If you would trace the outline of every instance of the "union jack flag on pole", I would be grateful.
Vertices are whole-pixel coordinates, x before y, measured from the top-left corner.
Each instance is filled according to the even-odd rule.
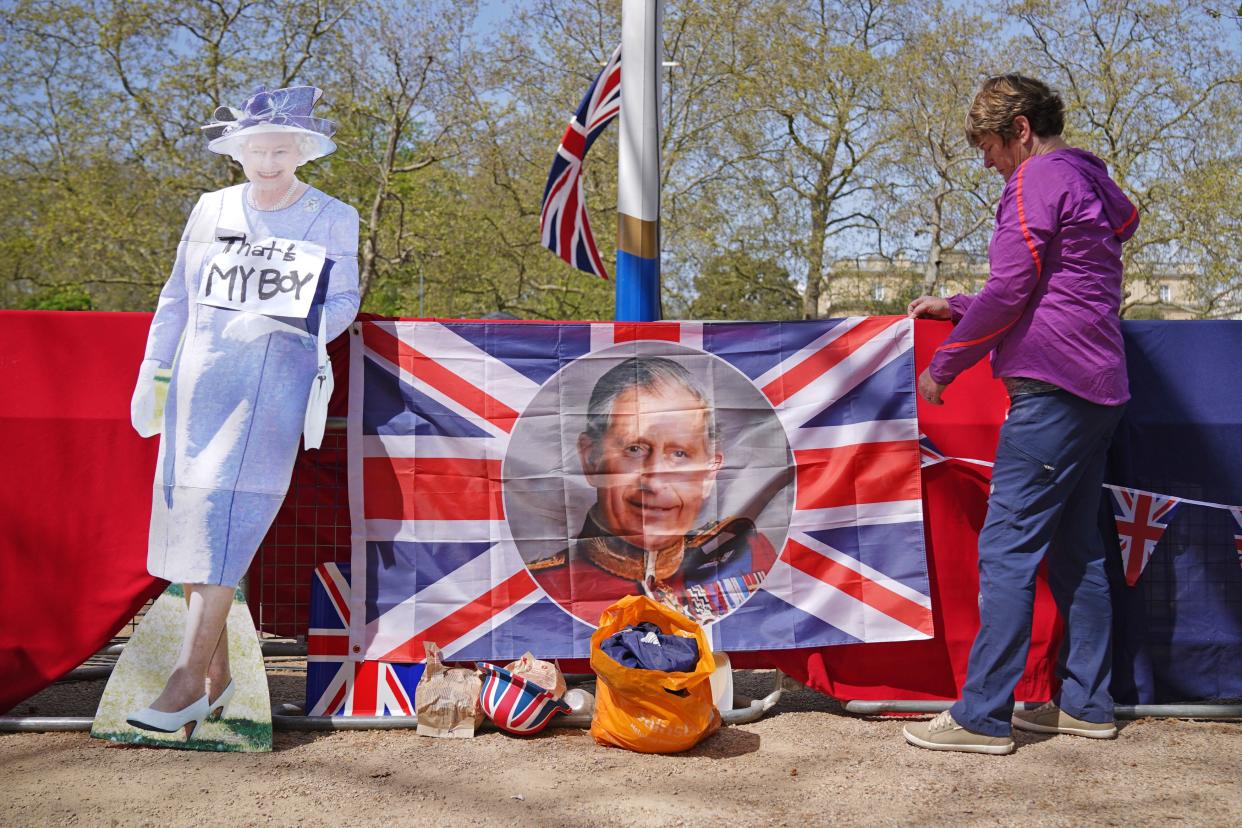
[[[435,641],[451,660],[510,660],[529,650],[541,658],[586,658],[601,611],[626,594],[646,594],[700,621],[716,650],[743,651],[931,638],[933,628],[924,546],[911,322],[902,316],[777,323],[670,322],[616,323],[364,321],[351,339],[349,448],[353,557],[348,648],[354,658],[421,662],[424,641]]]
[[[1117,486],[1108,485],[1112,496],[1114,516],[1118,534],[1125,578],[1128,586],[1134,586],[1144,570],[1180,503],[1179,498]]]
[[[566,128],[552,165],[543,195],[540,219],[541,243],[568,263],[587,273],[592,273],[606,279],[608,275],[592,234],[588,217],[582,183],[582,172],[585,156],[603,130],[619,113],[621,97],[621,50],[618,46],[585,95],[574,117]]]

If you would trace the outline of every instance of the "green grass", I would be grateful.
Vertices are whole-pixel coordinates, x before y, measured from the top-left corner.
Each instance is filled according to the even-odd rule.
[[[270,723],[263,723],[240,719],[228,719],[213,725],[212,730],[218,730],[220,723],[227,727],[230,738],[198,738],[190,742],[177,738],[175,734],[149,734],[136,730],[113,731],[91,731],[93,737],[120,743],[165,748],[226,752],[269,752],[272,748],[272,732]]]

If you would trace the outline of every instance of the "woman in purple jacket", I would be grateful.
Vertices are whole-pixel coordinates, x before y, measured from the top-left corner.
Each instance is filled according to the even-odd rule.
[[[1012,753],[1011,725],[1029,731],[1109,738],[1116,735],[1109,685],[1111,662],[1111,610],[1103,544],[1096,522],[1108,444],[1129,395],[1119,313],[1122,295],[1121,245],[1138,227],[1138,211],[1109,177],[1104,163],[1088,152],[1069,146],[1061,136],[1065,116],[1061,98],[1043,83],[1017,74],[989,78],[978,92],[966,119],[967,138],[982,151],[985,167],[994,168],[1006,180],[989,249],[990,275],[982,290],[973,296],[919,297],[908,306],[911,317],[951,319],[956,326],[917,381],[920,394],[933,404],[960,373],[991,352],[994,375],[1004,382],[1012,403],[998,443],[987,517],[979,539],[981,627],[972,648],[962,699],[931,721],[905,727],[906,741],[924,748],[999,754]],[[1033,712],[1013,714],[1013,691],[1022,674],[1028,651],[1036,570],[1047,554],[1049,583],[1067,627],[1056,669],[1062,684],[1058,697]]]

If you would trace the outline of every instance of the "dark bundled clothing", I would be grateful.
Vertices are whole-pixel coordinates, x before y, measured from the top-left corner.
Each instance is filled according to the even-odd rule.
[[[689,672],[694,670],[699,658],[698,642],[692,638],[663,634],[658,626],[650,622],[642,622],[627,627],[603,641],[600,646],[602,651],[623,666],[637,669],[656,670],[666,672]]]

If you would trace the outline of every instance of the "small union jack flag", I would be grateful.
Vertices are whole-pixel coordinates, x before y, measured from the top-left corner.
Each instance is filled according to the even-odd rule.
[[[414,716],[414,690],[423,672],[424,664],[393,664],[374,661],[354,661],[349,658],[348,620],[350,612],[347,597],[350,591],[349,564],[325,563],[314,569],[310,608],[310,626],[307,644],[308,652],[306,713],[311,716]]]
[[[1134,586],[1141,575],[1180,503],[1179,498],[1121,487],[1110,487],[1126,582],[1130,586]]]
[[[924,467],[942,462],[948,459],[943,453],[942,454],[926,434],[920,432],[919,439],[919,443],[921,462],[921,466]]]
[[[592,273],[606,279],[608,275],[593,238],[587,214],[581,176],[585,155],[606,126],[620,112],[621,50],[619,45],[585,95],[574,117],[567,127],[555,156],[543,196],[540,220],[541,243],[568,263],[587,273]]]
[[[1242,565],[1242,507],[1230,507],[1230,511],[1239,529],[1238,533],[1234,533],[1234,543],[1238,559],[1240,565]]]

